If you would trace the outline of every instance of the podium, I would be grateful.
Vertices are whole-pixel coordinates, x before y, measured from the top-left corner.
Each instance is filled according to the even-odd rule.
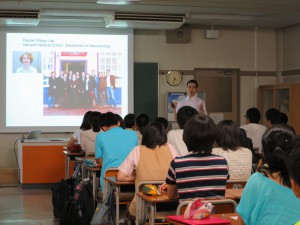
[[[37,188],[50,187],[54,183],[59,181],[65,178],[65,154],[63,153],[64,149],[63,147],[66,146],[68,139],[53,138],[42,138],[38,139],[27,139],[18,141],[18,163],[20,171],[19,172],[19,177],[22,188]]]

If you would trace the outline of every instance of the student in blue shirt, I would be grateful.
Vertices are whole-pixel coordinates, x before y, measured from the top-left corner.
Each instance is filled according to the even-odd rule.
[[[291,184],[286,162],[288,156],[292,149],[295,135],[292,129],[285,125],[275,125],[264,134],[262,141],[264,159],[266,163],[259,171],[250,177],[244,190],[239,204],[236,211],[241,215],[246,225],[263,225],[268,224],[277,225],[296,224],[300,219],[300,199],[296,198],[291,188]]]
[[[103,176],[106,170],[106,169],[114,167],[119,167],[124,160],[134,147],[138,145],[138,140],[137,133],[132,130],[126,130],[119,126],[118,120],[116,115],[112,112],[108,112],[100,115],[100,127],[105,132],[101,132],[97,135],[95,143],[95,158],[97,161],[98,166],[102,168],[100,176],[100,186],[103,187]]]

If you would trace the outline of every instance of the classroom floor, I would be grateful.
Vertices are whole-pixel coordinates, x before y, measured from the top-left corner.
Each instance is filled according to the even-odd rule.
[[[59,220],[54,218],[52,210],[53,210],[52,201],[52,193],[50,189],[23,189],[18,186],[16,187],[0,187],[0,225],[59,225]],[[126,206],[122,206],[120,209],[120,215],[121,223],[125,216],[125,210]]]
[[[4,187],[0,188],[0,225],[58,225],[59,221],[54,218],[52,210],[53,209],[51,199],[52,193],[50,189],[23,189],[19,187]]]

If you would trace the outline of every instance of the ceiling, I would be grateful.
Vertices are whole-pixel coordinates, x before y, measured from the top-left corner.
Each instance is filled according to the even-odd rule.
[[[135,13],[142,14],[179,15],[184,17],[184,21],[179,25],[186,24],[193,24],[211,26],[217,27],[222,26],[262,27],[275,28],[281,28],[290,26],[300,24],[300,1],[284,0],[222,0],[145,0],[141,0],[135,3],[126,5],[107,5],[97,4],[95,0],[64,0],[60,1],[54,0],[34,0],[4,1],[0,0],[0,10],[38,10],[42,12],[50,12],[51,19],[49,19],[49,13],[44,13],[39,16],[41,21],[38,26],[42,26],[44,20],[44,25],[49,25],[49,21],[54,25],[60,21],[55,21],[55,16],[60,17],[65,15],[54,15],[54,12],[59,10],[64,14],[72,14],[73,23],[75,22],[79,24],[90,25],[95,22],[96,26],[105,27],[105,23],[101,24],[99,21],[104,19],[108,16],[114,15],[116,13]],[[91,17],[99,17],[97,21],[92,21]],[[68,19],[71,15],[66,15]],[[73,18],[77,17],[77,22]]]

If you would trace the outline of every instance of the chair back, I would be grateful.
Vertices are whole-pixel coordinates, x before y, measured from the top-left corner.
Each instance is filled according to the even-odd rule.
[[[247,180],[227,180],[226,185],[226,189],[242,189],[246,186]]]
[[[234,213],[236,212],[237,203],[233,200],[229,199],[213,199],[211,200],[205,199],[202,201],[206,202],[210,202],[214,206],[215,212],[213,213],[217,214]],[[176,215],[183,215],[188,205],[188,204],[192,202],[192,200],[188,201],[185,201],[179,204],[179,205],[177,208]]]

